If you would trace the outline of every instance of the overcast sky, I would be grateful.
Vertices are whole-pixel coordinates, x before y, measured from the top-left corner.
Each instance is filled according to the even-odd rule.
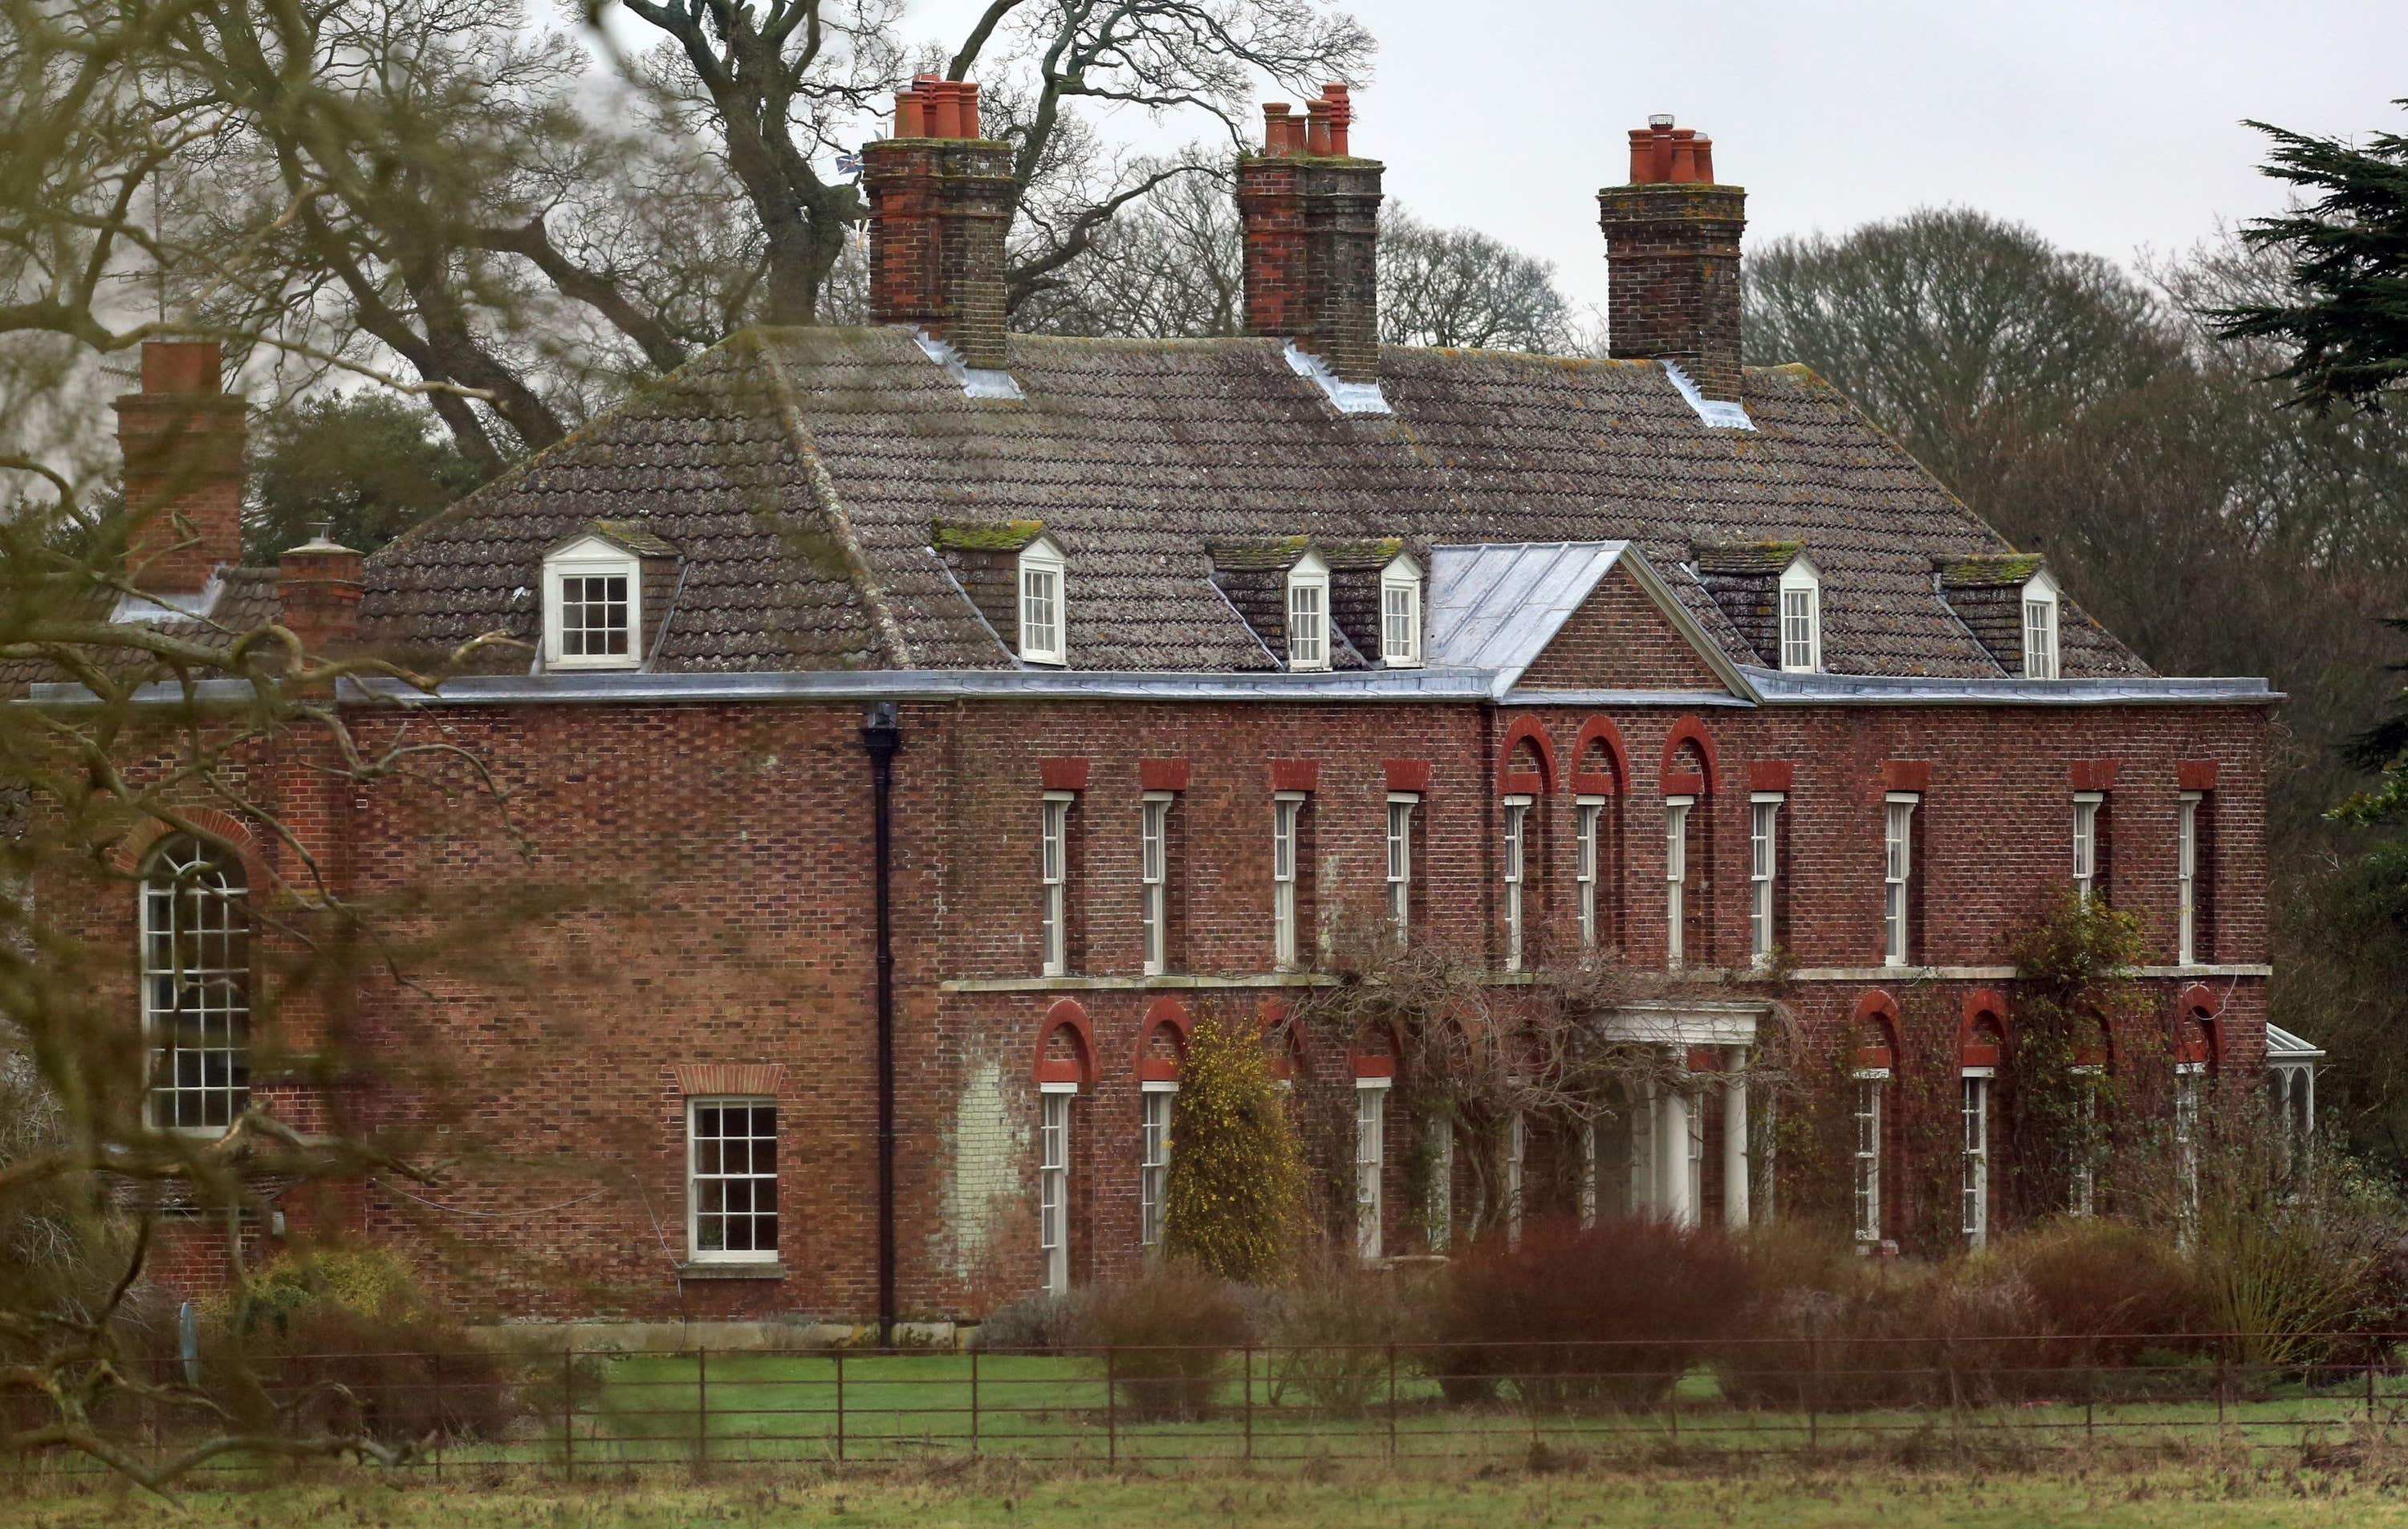
[[[1713,137],[1718,176],[1747,187],[1751,237],[1847,227],[1928,204],[1962,204],[2029,222],[2053,241],[2129,262],[2143,246],[2170,254],[2210,234],[2215,223],[2279,207],[2282,188],[2256,173],[2266,140],[2239,123],[2251,117],[2321,135],[2408,130],[2408,114],[2387,104],[2408,93],[2408,0],[1785,0],[1785,4],[1709,0],[1362,0],[1351,7],[1381,41],[1374,82],[1357,93],[1356,150],[1386,161],[1386,191],[1435,222],[1472,224],[1554,262],[1568,294],[1599,304],[1605,280],[1593,193],[1627,174],[1626,131],[1662,110]],[[906,22],[913,35],[957,35],[968,0],[921,0]]]

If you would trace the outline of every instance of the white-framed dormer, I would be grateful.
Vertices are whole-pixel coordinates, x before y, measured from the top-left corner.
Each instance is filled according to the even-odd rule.
[[[1024,663],[1067,666],[1067,559],[1060,545],[1049,536],[1039,535],[1018,552],[1014,582],[1018,635],[1018,655]]]
[[[634,669],[642,664],[641,561],[635,553],[599,534],[586,534],[558,544],[545,554],[543,571],[544,664],[549,670]]]
[[[1285,627],[1288,668],[1295,671],[1317,671],[1330,668],[1329,566],[1318,554],[1307,550],[1288,570],[1284,593]]]
[[[1791,560],[1779,578],[1779,665],[1784,672],[1813,673],[1822,671],[1819,569],[1802,552]]]
[[[2034,679],[2055,679],[2060,677],[2059,617],[2060,594],[2056,582],[2044,569],[2038,571],[2023,585],[2021,600],[2023,678]]]
[[[1419,563],[1409,554],[1398,554],[1381,570],[1380,638],[1382,663],[1388,668],[1422,666],[1422,618],[1424,572]]]

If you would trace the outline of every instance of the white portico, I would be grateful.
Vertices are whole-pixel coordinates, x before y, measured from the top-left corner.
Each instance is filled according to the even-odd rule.
[[[1689,1067],[1685,1085],[1653,1081],[1634,1086],[1619,1110],[1598,1122],[1594,1151],[1598,1187],[1596,1205],[1609,1214],[1655,1215],[1684,1226],[1700,1222],[1711,1094],[1721,1093],[1722,1225],[1736,1230],[1748,1224],[1754,1199],[1748,1070],[1765,1005],[1742,1002],[1666,1002],[1630,1005],[1615,1013],[1604,1026],[1609,1038],[1627,1043],[1661,1046]]]

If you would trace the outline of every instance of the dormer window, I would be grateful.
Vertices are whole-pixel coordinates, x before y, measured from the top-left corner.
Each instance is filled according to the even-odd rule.
[[[1819,574],[1814,564],[1802,554],[1793,559],[1780,576],[1780,667],[1786,672],[1811,673],[1822,670],[1819,597]]]
[[[1317,555],[1307,551],[1288,573],[1286,598],[1286,627],[1288,667],[1292,670],[1325,670],[1330,666],[1328,622],[1329,568],[1326,563]]]
[[[1381,646],[1383,662],[1389,667],[1418,667],[1422,664],[1421,636],[1422,569],[1412,557],[1400,555],[1381,570]]]
[[[2059,678],[2059,603],[2057,586],[2045,571],[2037,573],[2024,585],[2022,601],[2024,679],[2053,679]]]
[[[1018,560],[1019,622],[1019,655],[1025,663],[1067,665],[1066,560],[1060,547],[1048,536],[1039,536],[1021,550]]]
[[[634,668],[641,663],[639,636],[642,628],[640,560],[602,536],[589,534],[554,549],[545,557],[545,666],[556,669]]]

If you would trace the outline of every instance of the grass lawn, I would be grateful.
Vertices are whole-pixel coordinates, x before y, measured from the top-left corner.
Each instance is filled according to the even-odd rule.
[[[2102,1458],[2081,1469],[2002,1474],[1872,1466],[1842,1472],[1771,1468],[1715,1474],[1654,1469],[1614,1475],[1504,1471],[1398,1474],[1340,1469],[1275,1479],[1230,1469],[1165,1479],[1051,1474],[995,1463],[890,1474],[833,1474],[792,1467],[704,1487],[661,1479],[566,1487],[520,1478],[477,1482],[291,1486],[243,1493],[194,1493],[173,1507],[111,1486],[14,1494],[0,1476],[0,1522],[14,1529],[251,1529],[295,1524],[316,1529],[767,1529],[840,1523],[851,1529],[1103,1529],[1136,1523],[1364,1529],[1494,1523],[1523,1529],[1653,1529],[1764,1524],[1788,1529],[1985,1529],[2078,1523],[2087,1529],[2269,1529],[2408,1526],[2408,1505],[2397,1469],[2324,1473],[2207,1458],[2119,1467]]]

